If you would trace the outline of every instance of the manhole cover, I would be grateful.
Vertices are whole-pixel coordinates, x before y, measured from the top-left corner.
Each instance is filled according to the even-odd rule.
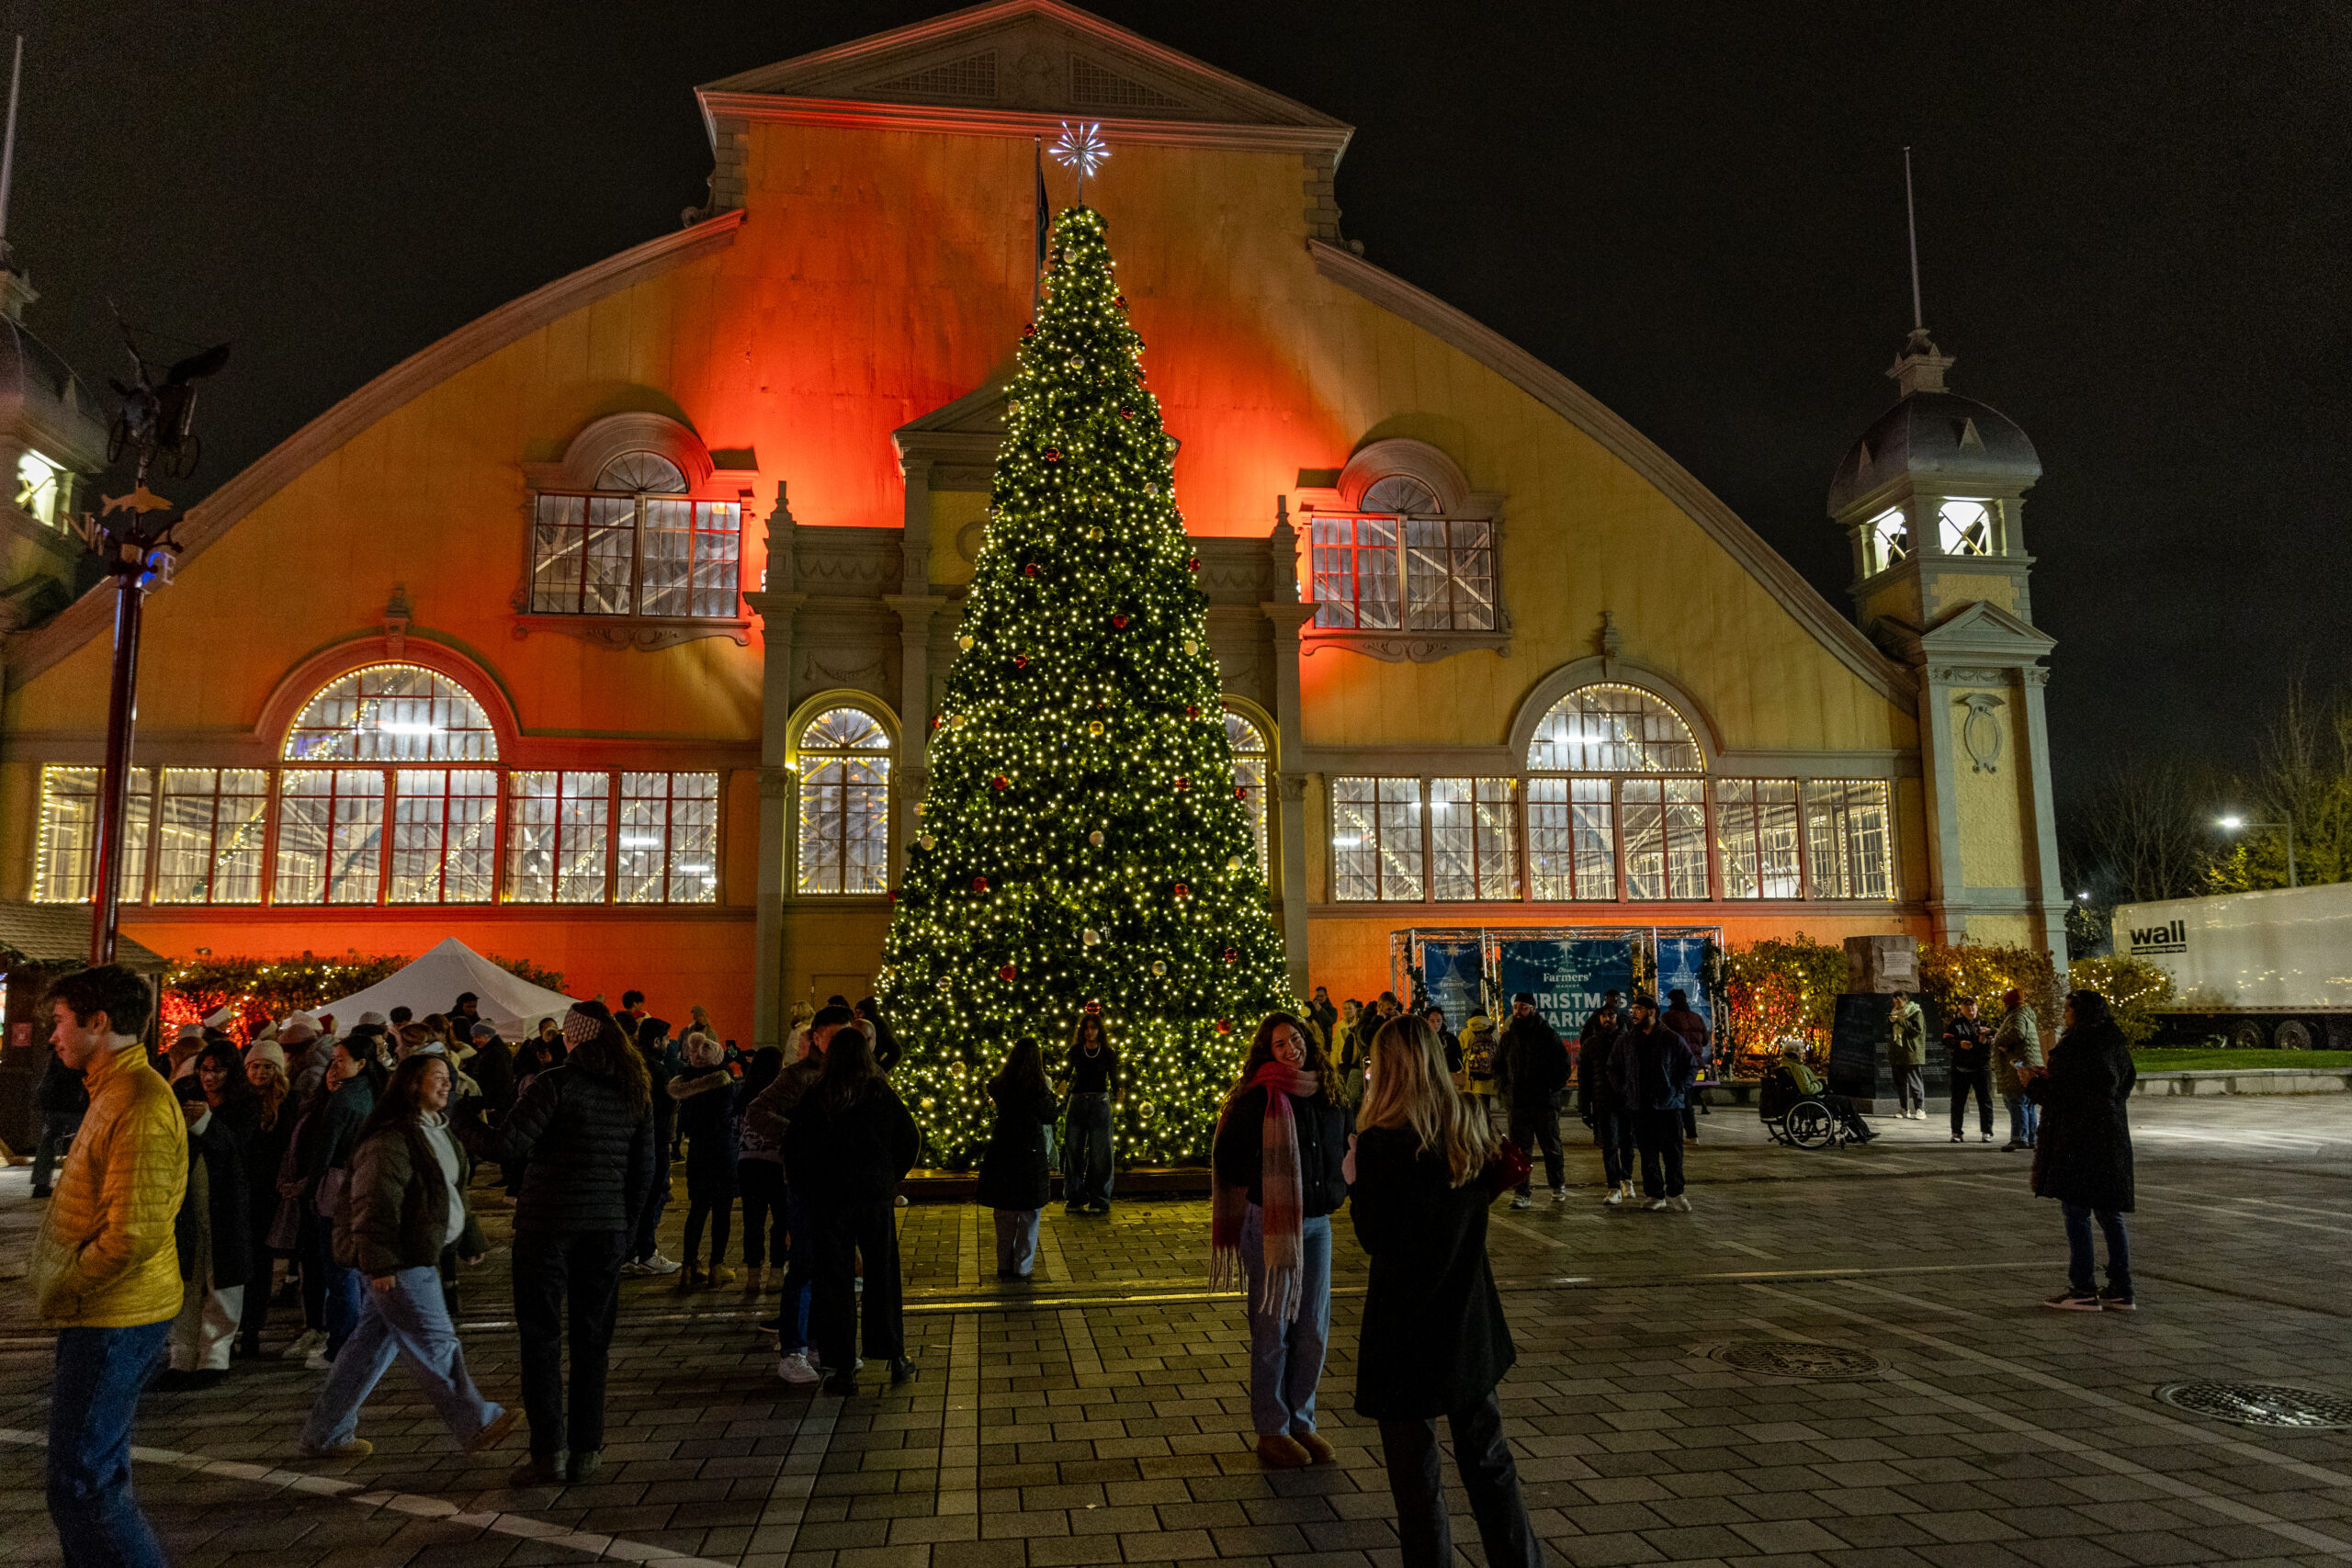
[[[2284,1385],[2211,1382],[2186,1382],[2163,1385],[2155,1394],[2164,1403],[2189,1413],[2251,1427],[2301,1429],[2352,1429],[2352,1398],[2324,1392]]]
[[[1769,1375],[1820,1381],[1848,1381],[1874,1377],[1883,1370],[1883,1362],[1868,1353],[1838,1347],[1791,1341],[1739,1341],[1720,1347],[1712,1353],[1714,1359],[1741,1370]]]

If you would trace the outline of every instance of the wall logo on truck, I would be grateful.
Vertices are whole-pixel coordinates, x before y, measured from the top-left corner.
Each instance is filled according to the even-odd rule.
[[[2185,920],[2176,919],[2168,924],[2146,928],[2135,928],[2129,932],[2130,953],[2134,955],[2152,953],[2181,953],[2187,951]]]

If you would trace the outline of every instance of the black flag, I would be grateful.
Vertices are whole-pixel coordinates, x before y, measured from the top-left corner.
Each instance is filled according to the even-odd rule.
[[[1050,219],[1048,200],[1043,171],[1042,137],[1035,139],[1035,270],[1040,282],[1046,257]]]

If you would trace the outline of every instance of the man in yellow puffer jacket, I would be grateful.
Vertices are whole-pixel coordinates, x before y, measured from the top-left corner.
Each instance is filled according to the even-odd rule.
[[[47,1500],[69,1564],[88,1562],[164,1568],[164,1551],[130,1493],[130,1433],[138,1400],[153,1371],[183,1297],[174,1227],[188,1178],[187,1118],[140,1043],[153,1002],[145,981],[119,964],[83,970],[58,982],[50,996],[58,1058],[83,1075],[91,1102],[47,1210],[28,1270],[41,1318],[58,1330],[50,1429]]]

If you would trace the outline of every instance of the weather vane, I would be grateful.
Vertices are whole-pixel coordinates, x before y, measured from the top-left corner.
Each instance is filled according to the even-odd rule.
[[[1110,155],[1110,149],[1100,134],[1100,123],[1088,123],[1074,127],[1065,120],[1061,125],[1061,134],[1047,151],[1058,163],[1076,169],[1079,176],[1079,197],[1082,205],[1084,183]]]

